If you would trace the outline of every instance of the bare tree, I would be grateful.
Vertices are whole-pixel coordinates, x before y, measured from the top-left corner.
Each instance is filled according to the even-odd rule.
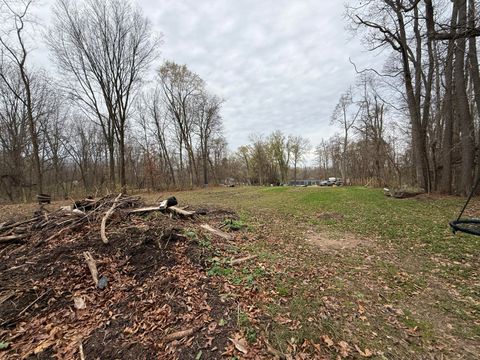
[[[202,160],[203,174],[203,180],[204,186],[208,186],[208,171],[209,149],[210,142],[212,141],[214,135],[221,130],[221,124],[220,109],[222,100],[216,96],[204,92],[197,98],[196,115],[196,127],[198,134]]]
[[[152,62],[156,58],[159,39],[153,35],[150,24],[138,8],[133,7],[130,2],[118,0],[87,0],[80,3],[67,0],[58,0],[54,9],[55,17],[54,24],[50,32],[49,43],[61,70],[71,78],[72,84],[69,88],[71,94],[96,117],[101,125],[109,147],[110,159],[110,177],[114,182],[114,155],[113,142],[114,136],[118,145],[120,185],[124,191],[126,187],[125,166],[125,143],[127,122],[131,103],[143,76]]]
[[[297,170],[298,166],[303,160],[310,148],[310,144],[308,139],[300,136],[289,136],[288,141],[292,159],[294,174],[294,181],[298,180],[297,179]]]
[[[189,70],[186,66],[167,61],[159,68],[158,73],[160,84],[168,110],[175,122],[179,143],[180,161],[182,165],[182,149],[185,148],[188,158],[189,165],[190,185],[193,186],[195,179],[198,179],[197,165],[192,137],[194,132],[195,121],[195,106],[196,98],[201,95],[204,87],[204,81],[196,74]]]
[[[14,95],[22,102],[25,108],[30,139],[32,146],[32,151],[34,167],[36,175],[37,189],[38,194],[43,192],[43,178],[42,167],[40,157],[40,148],[38,140],[37,122],[40,115],[36,108],[34,101],[34,81],[33,76],[27,64],[28,51],[25,42],[25,27],[27,24],[29,11],[32,1],[20,1],[13,6],[10,2],[3,0],[0,6],[0,12],[6,12],[6,19],[1,19],[9,24],[0,34],[0,78]],[[15,80],[16,76],[7,76],[7,72],[17,72],[23,86],[19,89]],[[10,64],[11,70],[6,69]]]
[[[352,90],[350,89],[342,94],[337,105],[336,106],[332,115],[331,122],[333,124],[338,124],[342,129],[342,146],[341,163],[340,167],[341,171],[341,175],[343,179],[347,179],[347,163],[346,158],[349,141],[350,131],[354,125],[358,117],[361,112],[361,106],[357,106],[352,113],[351,106],[354,105]]]

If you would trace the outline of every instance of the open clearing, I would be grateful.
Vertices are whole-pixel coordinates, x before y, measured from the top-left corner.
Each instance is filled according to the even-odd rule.
[[[196,237],[194,245],[177,241],[174,245],[175,261],[192,269],[186,275],[175,267],[167,271],[177,279],[187,276],[201,276],[195,282],[213,297],[204,299],[211,309],[208,320],[212,325],[202,344],[196,340],[188,346],[183,339],[179,344],[184,358],[220,358],[222,352],[226,358],[272,358],[273,354],[302,359],[335,357],[393,359],[455,358],[476,359],[480,351],[480,241],[476,237],[450,234],[447,222],[454,218],[463,200],[455,197],[421,197],[409,199],[386,198],[379,189],[347,188],[240,187],[236,188],[217,188],[173,193],[182,205],[190,205],[192,209],[224,209],[211,212],[207,218],[212,226],[219,227],[230,209],[240,215],[222,229],[244,227],[233,233],[235,242],[227,244],[199,231],[197,225],[192,223],[187,237]],[[87,354],[100,355],[106,340],[121,349],[124,344],[115,339],[114,334],[98,330],[85,343]],[[156,352],[156,347],[143,348],[131,344],[135,335],[122,331],[126,308],[114,317],[114,324],[137,353],[129,353],[132,359],[143,351]],[[2,220],[24,210],[24,217],[29,216],[34,208],[30,205],[4,205],[2,209]],[[256,259],[234,266],[220,261],[227,253],[234,256],[257,255]],[[142,289],[155,292],[155,281],[162,276],[161,271],[152,275],[145,270]],[[135,318],[141,318],[141,312],[154,317],[153,309],[164,304],[153,302],[151,308],[134,310]],[[148,204],[172,193],[141,194]],[[139,286],[137,277],[125,281],[131,288],[131,296],[142,296],[135,288]],[[155,254],[153,244],[148,245],[139,256],[149,260]],[[203,345],[207,340],[221,348],[215,352]],[[474,200],[470,215],[478,214],[479,203]],[[80,243],[71,247],[81,252],[86,249]],[[238,334],[240,345],[227,339]],[[173,314],[177,309],[165,299]],[[130,250],[122,247],[118,250],[134,255]],[[138,260],[132,265],[145,269]],[[58,307],[67,305],[59,303],[48,306]],[[73,255],[63,254],[66,260]],[[84,313],[83,321],[90,321]],[[148,217],[152,224],[157,219]],[[173,256],[167,251],[164,256]],[[108,301],[100,296],[99,301]]]

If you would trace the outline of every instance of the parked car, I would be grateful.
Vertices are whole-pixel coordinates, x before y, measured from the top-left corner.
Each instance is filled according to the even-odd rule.
[[[319,185],[322,186],[328,186],[328,180],[324,180],[320,181]]]

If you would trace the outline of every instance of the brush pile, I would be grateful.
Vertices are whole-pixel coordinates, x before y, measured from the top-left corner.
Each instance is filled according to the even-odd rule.
[[[63,207],[49,214],[42,206],[37,210],[32,218],[18,222],[6,223],[0,224],[0,243],[15,242],[24,243],[28,240],[29,244],[33,242],[39,245],[65,233],[73,231],[88,223],[95,223],[105,215],[105,211],[113,207],[120,209],[124,209],[133,208],[141,205],[140,198],[136,197],[107,196],[98,200],[88,199],[75,202],[71,207]]]
[[[235,236],[221,232],[211,232],[223,219],[219,211],[202,211],[202,215],[163,202],[160,206],[143,208],[140,197],[120,196],[106,196],[98,200],[87,199],[51,212],[41,208],[30,219],[0,224],[0,358],[76,359],[145,359],[158,358],[175,359],[220,358],[221,354],[230,355],[240,347],[235,341],[235,304],[227,295],[233,287],[219,277],[207,277],[205,269],[207,260],[213,256],[211,248],[200,246],[203,239],[208,238],[221,244],[235,240]]]

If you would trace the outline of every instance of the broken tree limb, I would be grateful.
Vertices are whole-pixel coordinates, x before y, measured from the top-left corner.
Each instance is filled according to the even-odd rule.
[[[186,217],[190,217],[196,214],[194,213],[196,212],[184,210],[176,206],[170,206],[172,207],[168,207],[167,210],[168,211],[175,214]]]
[[[179,331],[169,334],[164,337],[164,341],[169,342],[171,341],[180,339],[184,337],[192,335],[196,330],[197,328],[193,327],[195,328],[186,329],[186,330]]]
[[[232,240],[232,236],[229,234],[222,231],[216,229],[207,224],[202,224],[201,227],[202,228],[228,241]]]
[[[231,260],[230,265],[237,265],[244,262],[254,259],[258,257],[258,255],[250,255],[252,256],[242,257],[244,258],[233,259]]]
[[[108,239],[106,235],[106,223],[108,219],[113,213],[117,205],[119,200],[122,195],[122,193],[120,193],[115,199],[112,205],[105,215],[102,219],[101,226],[101,237],[102,241],[106,244],[108,243]]]
[[[25,234],[16,234],[18,235],[14,235],[2,236],[0,238],[0,243],[14,242],[25,238],[29,235]]]
[[[129,210],[128,213],[132,214],[133,213],[142,213],[147,212],[158,211],[160,210],[159,206],[152,206],[150,207],[146,207]]]
[[[96,287],[97,287],[98,283],[98,272],[95,260],[94,261],[93,257],[90,252],[87,251],[83,253],[83,255],[87,264],[91,274]]]
[[[12,224],[8,224],[8,225],[4,223],[3,226],[0,227],[0,231],[2,231],[2,232],[9,229],[32,222],[36,221],[42,217],[35,217],[33,218],[17,222]]]
[[[85,360],[85,356],[84,353],[82,341],[79,341],[79,352],[80,360]]]
[[[164,212],[165,211],[170,207],[172,207],[178,204],[176,198],[172,196],[165,200],[161,201],[161,203],[157,206],[144,207],[130,210],[129,213],[140,213],[156,211],[160,211]]]

